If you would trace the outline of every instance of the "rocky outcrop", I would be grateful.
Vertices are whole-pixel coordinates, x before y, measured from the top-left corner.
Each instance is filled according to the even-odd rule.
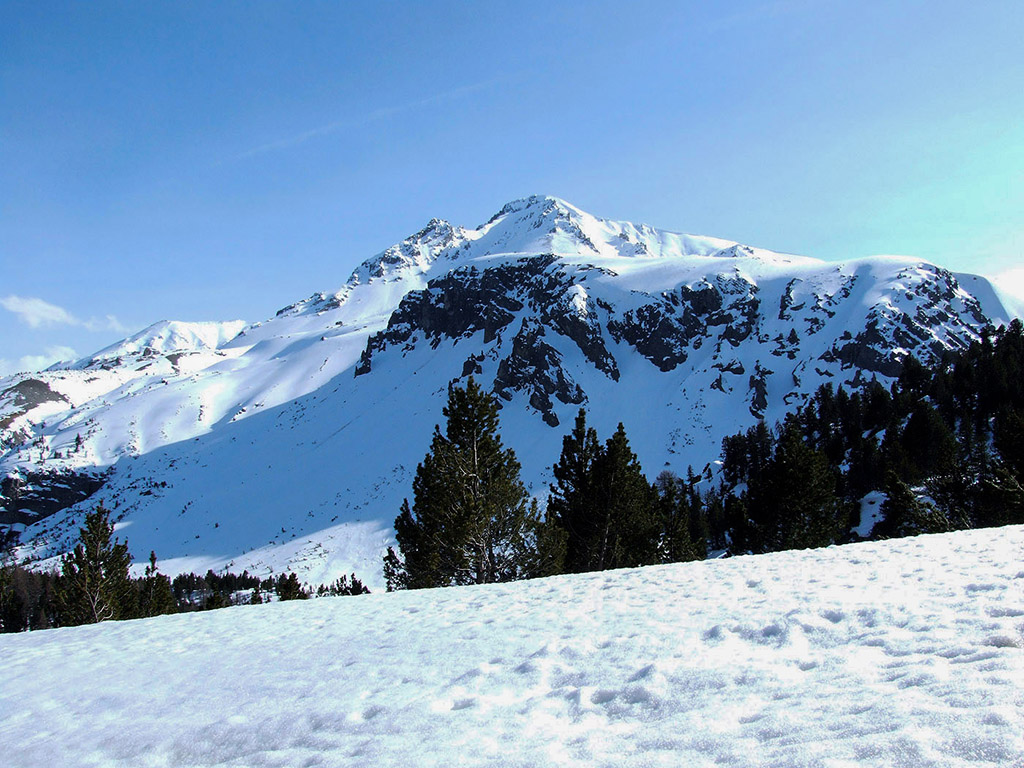
[[[541,303],[560,285],[558,269],[551,269],[556,260],[552,255],[525,259],[486,270],[471,266],[458,268],[428,283],[426,288],[406,295],[392,314],[385,330],[370,337],[355,372],[357,377],[370,372],[374,355],[390,347],[402,347],[414,344],[421,337],[435,348],[445,339],[467,338],[482,330],[485,345],[494,341],[524,307]]]
[[[21,415],[35,407],[47,402],[68,402],[64,396],[52,390],[46,382],[33,378],[29,378],[20,381],[0,392],[0,401],[4,402],[9,407],[0,419],[0,429],[6,428]]]
[[[771,319],[763,311],[760,286],[735,268],[657,294],[634,291],[618,306],[592,295],[589,277],[616,278],[615,272],[583,264],[569,266],[549,253],[482,269],[475,265],[457,267],[407,295],[390,318],[386,329],[370,338],[354,374],[369,374],[374,358],[389,348],[406,352],[425,342],[435,349],[445,339],[457,342],[479,334],[486,351],[467,359],[461,375],[481,374],[485,354],[498,361],[494,390],[506,400],[522,391],[548,424],[558,423],[552,402],[579,403],[586,398],[567,370],[556,337],[567,339],[581,351],[586,361],[614,382],[620,379],[619,365],[610,350],[612,343],[629,345],[662,373],[677,370],[707,343],[713,346],[712,364],[720,374],[706,385],[726,394],[735,390],[734,378],[746,368],[734,355],[755,344],[754,360],[768,354],[806,369],[807,342],[835,319],[839,306],[849,300],[862,275],[836,272],[821,283],[794,276],[776,295],[778,310]],[[848,368],[889,377],[897,376],[908,352],[926,358],[969,343],[977,333],[963,321],[982,323],[984,317],[976,301],[957,286],[955,278],[945,270],[923,265],[899,272],[897,277],[907,285],[906,298],[878,302],[866,312],[866,323],[854,333],[845,332],[817,356],[812,371],[827,377]],[[758,362],[750,376],[746,402],[751,413],[760,417],[770,405],[768,393],[772,371]],[[792,404],[804,380],[794,370],[787,378],[786,405]],[[727,258],[750,254],[729,251],[715,255]],[[964,318],[953,307],[962,304]]]
[[[13,426],[18,419],[36,407],[51,402],[70,404],[64,396],[53,390],[46,382],[33,378],[27,378],[16,383],[0,392],[0,451],[23,444],[30,436],[30,432]]]
[[[754,372],[749,377],[750,396],[749,394],[749,409],[752,415],[758,418],[762,418],[768,405],[768,377],[774,373],[774,371],[764,368],[760,363],[756,363]]]
[[[664,293],[653,302],[625,311],[620,318],[609,322],[609,331],[616,340],[627,342],[662,371],[671,371],[688,360],[688,350],[699,349],[707,338],[716,338],[720,349],[724,341],[734,348],[753,335],[760,318],[757,286],[739,277],[719,275],[713,284],[706,280],[692,286],[684,285],[675,291]]]
[[[89,498],[103,486],[103,478],[94,474],[64,470],[51,472],[43,471],[7,475],[0,482],[0,525],[31,524]]]
[[[589,296],[584,286],[578,283],[573,283],[556,299],[547,303],[539,315],[540,322],[570,340],[580,349],[587,361],[613,381],[618,381],[620,375],[616,361],[607,348],[600,319],[601,315],[608,316],[612,310],[610,306],[594,300]]]
[[[609,330],[617,340],[624,340],[662,371],[672,370],[687,360],[687,349],[696,336],[702,331],[698,328],[689,327],[685,317],[680,316],[672,305],[663,300],[625,312],[621,319],[609,322]]]
[[[500,362],[494,382],[494,392],[504,400],[511,400],[514,392],[521,392],[527,394],[531,406],[542,414],[543,421],[552,427],[559,425],[559,420],[553,409],[552,396],[564,404],[581,404],[587,400],[582,388],[563,370],[561,353],[544,341],[545,329],[537,320],[524,319],[512,343],[512,353]]]

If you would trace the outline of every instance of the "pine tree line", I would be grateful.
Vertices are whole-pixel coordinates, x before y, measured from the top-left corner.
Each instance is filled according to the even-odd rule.
[[[364,594],[370,592],[355,575],[341,577],[330,585],[321,585],[315,592],[292,573],[261,579],[246,572],[241,574],[208,572],[204,577],[191,573],[177,575],[173,581],[158,571],[156,556],[152,551],[143,577],[130,577],[131,556],[126,543],[113,538],[113,526],[108,511],[101,506],[87,515],[75,549],[62,559],[60,571],[34,572],[15,563],[8,563],[0,567],[0,632],[13,632],[145,617],[174,613],[217,609],[234,605],[268,602],[273,594],[280,601],[315,597]]]
[[[818,497],[814,510],[820,535],[802,537],[805,546],[851,540],[850,529],[859,522],[861,500],[873,490],[885,493],[881,516],[869,537],[882,538],[1024,522],[1024,333],[1017,319],[1007,327],[983,332],[982,339],[960,353],[948,354],[932,369],[909,357],[900,376],[888,389],[875,380],[851,393],[824,384],[808,403],[773,432],[761,423],[745,433],[726,438],[723,444],[723,494],[740,516],[732,521],[732,551],[769,551],[787,546],[773,517],[785,484],[778,481],[780,471],[802,472],[807,478],[798,484],[801,493]],[[807,450],[802,461],[782,461],[781,445],[802,441]],[[800,500],[791,494],[784,507]]]

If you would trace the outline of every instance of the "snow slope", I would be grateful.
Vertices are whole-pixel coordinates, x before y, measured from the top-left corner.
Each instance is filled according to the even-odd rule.
[[[0,636],[0,741],[6,766],[361,766],[822,766],[1024,766],[1024,527],[1008,527],[804,551],[562,577],[510,584],[237,607],[208,613]]]
[[[718,457],[722,437],[793,409],[825,381],[837,386],[895,376],[908,353],[925,358],[969,345],[988,321],[1011,316],[985,278],[959,275],[910,257],[874,257],[834,263],[592,216],[559,199],[537,196],[511,202],[475,230],[434,219],[422,230],[361,264],[338,291],[313,295],[254,325],[162,323],[72,366],[0,382],[0,474],[18,479],[19,499],[0,498],[0,508],[42,498],[47,511],[62,503],[47,491],[70,472],[103,476],[105,484],[95,497],[47,517],[35,509],[8,509],[9,519],[28,520],[21,554],[45,562],[70,548],[85,510],[101,500],[113,509],[138,559],[154,549],[168,571],[229,567],[264,574],[289,569],[313,583],[355,571],[372,586],[380,586],[380,553],[391,540],[391,525],[438,422],[449,384],[473,375],[502,399],[502,437],[515,449],[534,493],[542,496],[564,432],[581,405],[604,438],[622,421],[645,469],[653,476],[663,469],[699,471]]]

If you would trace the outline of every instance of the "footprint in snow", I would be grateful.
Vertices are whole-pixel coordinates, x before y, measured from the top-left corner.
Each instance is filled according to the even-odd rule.
[[[988,608],[987,611],[988,615],[995,618],[1008,617],[1015,617],[1024,616],[1024,607],[1014,606],[994,606]]]
[[[990,583],[968,583],[965,588],[967,592],[983,592],[996,590],[1004,588],[1001,585]]]
[[[1014,636],[1010,634],[999,634],[991,636],[984,641],[985,645],[997,648],[1019,648],[1024,647],[1024,639],[1018,636]]]

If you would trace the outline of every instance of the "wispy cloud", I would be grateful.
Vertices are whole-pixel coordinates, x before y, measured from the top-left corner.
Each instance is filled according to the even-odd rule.
[[[368,113],[319,126],[285,138],[255,147],[240,154],[236,159],[242,159],[297,146],[310,140],[348,129],[387,119],[403,113],[466,97],[474,93],[486,90],[511,80],[515,76],[506,76],[460,87],[398,105],[381,108]]]
[[[0,358],[0,377],[21,372],[34,372],[42,370],[57,362],[76,359],[78,355],[73,348],[66,346],[50,346],[41,354],[23,356],[16,361]]]
[[[36,297],[25,297],[14,295],[9,295],[0,299],[0,306],[17,316],[20,321],[32,328],[59,325],[81,327],[91,331],[109,330],[124,332],[128,330],[112,315],[107,315],[103,318],[80,319],[62,307]]]
[[[90,330],[108,330],[126,333],[132,329],[122,324],[113,314],[106,314],[102,320],[91,319],[84,324]]]
[[[0,299],[0,306],[17,315],[19,319],[30,327],[35,328],[48,325],[74,325],[78,324],[75,318],[63,308],[36,297],[22,297],[14,295],[10,295]]]

